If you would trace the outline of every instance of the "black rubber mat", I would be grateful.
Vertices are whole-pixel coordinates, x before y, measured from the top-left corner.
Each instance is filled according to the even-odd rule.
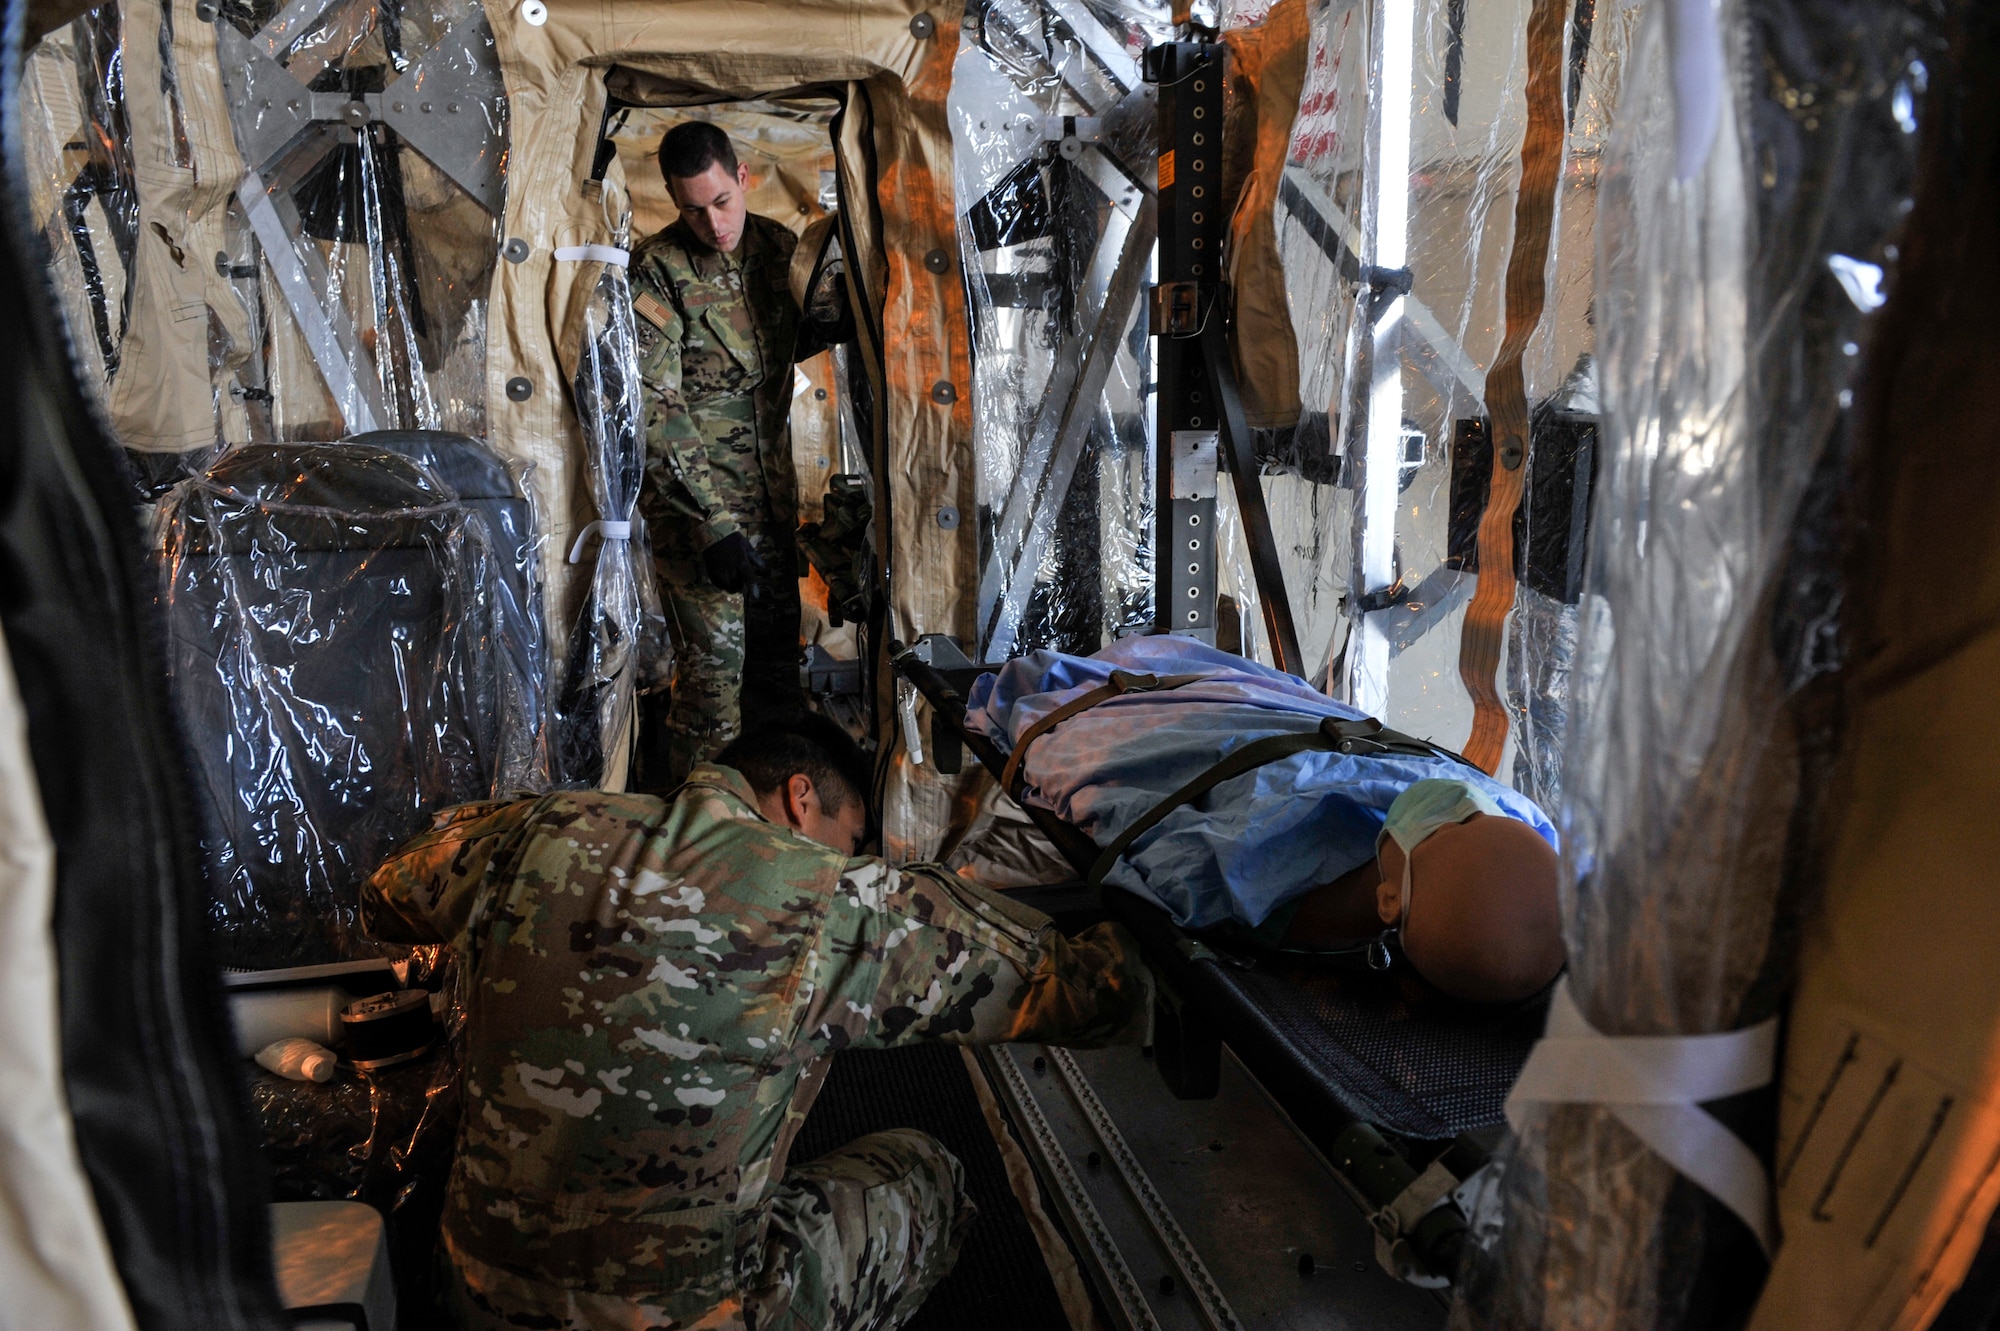
[[[1131,894],[1112,892],[1104,897],[1106,909],[1137,934],[1149,962],[1177,988],[1197,998],[1207,1019],[1308,1135],[1320,1144],[1328,1108],[1406,1137],[1436,1141],[1501,1123],[1508,1092],[1545,1024],[1547,996],[1505,1007],[1461,1003],[1430,990],[1402,963],[1386,974],[1369,970],[1356,960],[1257,951],[1214,940],[1190,950],[1191,940],[1159,909]]]
[[[1004,1165],[958,1048],[929,1045],[890,1051],[850,1051],[839,1054],[790,1154],[792,1163],[801,1164],[869,1133],[899,1127],[915,1128],[934,1136],[961,1161],[969,1193],[980,1211],[956,1264],[908,1326],[908,1331],[1018,1331],[1028,1328],[1066,1328],[1068,1321],[1024,1211],[1010,1187]]]
[[[1250,995],[1270,1023],[1307,1054],[1359,1116],[1379,1126],[1411,1137],[1439,1139],[1502,1122],[1504,1100],[1545,1023],[1546,1000],[1504,1008],[1483,1007],[1412,993],[1413,987],[1388,976],[1314,960],[1266,954],[1239,958],[1244,964],[1229,971],[1229,978]]]

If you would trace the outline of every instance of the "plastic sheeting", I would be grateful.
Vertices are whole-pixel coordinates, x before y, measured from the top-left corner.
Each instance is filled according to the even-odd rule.
[[[410,1327],[447,1325],[435,1299],[437,1238],[459,1115],[459,1065],[453,1046],[445,1044],[418,1060],[362,1074],[344,1066],[326,1083],[291,1081],[256,1068],[250,1078],[249,1097],[253,1115],[263,1133],[263,1157],[270,1170],[272,1199],[277,1201],[358,1200],[373,1206],[385,1219],[401,1324]],[[455,1008],[453,1026],[462,1025],[462,1008]]]
[[[596,283],[581,292],[571,386],[586,441],[585,459],[599,518],[578,533],[567,558],[576,564],[595,542],[595,562],[586,601],[570,635],[554,732],[555,775],[559,783],[594,787],[605,779],[608,755],[615,763],[625,751],[640,686],[664,677],[669,648],[646,528],[636,512],[647,463],[634,317],[625,261],[626,227],[620,226],[617,246],[576,252],[567,259],[599,267]]]
[[[960,239],[973,333],[975,455],[983,568],[977,603],[979,647],[993,661],[1042,645],[1086,655],[1117,634],[1151,624],[1152,433],[1148,343],[1142,296],[1157,228],[1149,186],[1156,172],[1153,90],[1139,81],[1139,53],[1171,33],[1166,7],[1052,5],[1018,0],[988,6],[968,27],[954,70],[951,98]]]
[[[1772,1014],[1789,981],[1791,930],[1812,878],[1811,853],[1836,728],[1826,685],[1842,664],[1841,509],[1849,406],[1881,280],[1893,273],[1936,14],[1922,6],[1851,6],[1807,0],[1731,0],[1713,42],[1663,4],[1644,11],[1603,165],[1598,287],[1604,444],[1572,692],[1564,823],[1572,990],[1591,1025],[1610,1034],[1700,1033],[1744,1027]],[[1480,1224],[1453,1325],[1492,1327],[1681,1327],[1740,1324],[1763,1267],[1747,1229],[1635,1138],[1610,1109],[1581,1104],[1531,1109],[1505,1168],[1502,1213]],[[1769,1139],[1769,1100],[1711,1107],[1752,1144]],[[1694,111],[1714,105],[1721,118],[1704,143]]]
[[[358,887],[363,878],[436,809],[537,784],[531,685],[519,672],[530,653],[524,625],[509,619],[506,567],[482,518],[429,470],[394,452],[352,444],[241,446],[177,490],[161,506],[163,590],[175,696],[193,752],[206,826],[216,950],[222,964],[251,969],[308,964],[376,954],[359,930]]]
[[[1224,166],[1240,212],[1232,227],[1237,348],[1279,554],[1312,681],[1399,727],[1453,745],[1465,742],[1472,706],[1458,669],[1459,625],[1477,580],[1476,530],[1493,451],[1481,452],[1486,374],[1500,349],[1504,286],[1524,130],[1526,2],[1473,9],[1445,0],[1229,6],[1223,18],[1232,55]],[[1120,247],[1154,220],[1146,210],[1155,157],[1150,90],[1125,86],[1144,48],[1173,35],[1163,7],[1023,3],[989,5],[959,52],[952,97],[961,233],[973,327],[983,573],[978,642],[986,660],[1042,645],[1086,653],[1152,622],[1152,411],[1146,324],[1126,302]],[[1565,137],[1544,316],[1528,346],[1525,379],[1537,421],[1530,481],[1515,533],[1526,570],[1503,661],[1517,744],[1504,771],[1517,786],[1551,805],[1557,798],[1590,485],[1595,412],[1590,313],[1595,183],[1633,13],[1581,6],[1564,25]],[[1228,493],[1221,497],[1220,621],[1227,644],[1271,660],[1242,527]],[[1303,81],[1289,132],[1266,93]],[[1382,165],[1384,118],[1406,139],[1395,167]],[[1267,296],[1263,244],[1275,243],[1283,294]],[[1294,381],[1302,404],[1288,422],[1282,406]],[[1359,624],[1375,655],[1348,649]],[[1275,134],[1283,161],[1265,161]]]
[[[1479,444],[1487,415],[1486,378],[1502,348],[1507,263],[1515,228],[1526,105],[1526,2],[1483,7],[1428,0],[1383,0],[1314,11],[1307,77],[1279,201],[1280,233],[1305,360],[1301,374],[1304,411],[1296,431],[1272,439],[1271,462],[1298,475],[1272,486],[1274,511],[1298,513],[1302,481],[1340,478],[1345,503],[1320,497],[1297,552],[1311,554],[1292,584],[1311,660],[1324,662],[1329,684],[1391,725],[1458,747],[1470,733],[1471,703],[1458,669],[1460,625],[1477,581],[1474,539],[1493,453]],[[1541,417],[1592,344],[1589,311],[1597,162],[1615,93],[1629,10],[1581,5],[1566,25],[1562,94],[1568,126],[1546,275],[1549,295],[1524,357],[1527,399]],[[1570,638],[1561,605],[1575,598],[1565,586],[1551,608],[1523,597],[1511,623],[1515,734],[1531,752],[1527,772],[1505,764],[1523,790],[1551,803],[1562,722],[1561,702],[1538,687],[1564,679]],[[1517,556],[1537,548],[1536,519],[1581,527],[1576,509],[1554,513],[1533,501],[1544,477],[1566,487],[1574,469],[1531,456],[1529,490],[1516,530]],[[1529,453],[1548,452],[1537,429]]]
[[[78,348],[125,446],[141,452],[183,453],[244,440],[331,439],[372,429],[439,429],[480,435],[485,427],[485,290],[500,248],[495,187],[506,150],[506,104],[482,8],[473,0],[390,6],[355,3],[227,10],[220,21],[204,21],[193,0],[118,0],[49,35],[29,58],[30,119],[25,145],[34,215],[42,220]]]

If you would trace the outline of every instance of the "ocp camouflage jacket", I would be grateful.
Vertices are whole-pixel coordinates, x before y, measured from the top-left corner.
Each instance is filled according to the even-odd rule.
[[[451,942],[469,975],[461,1141],[449,1188],[444,1234],[451,1250],[536,1283],[632,1298],[674,1309],[677,1325],[721,1314],[757,1272],[767,1198],[835,1051],[934,1040],[965,1044],[1026,1040],[1075,1044],[1140,1043],[1149,1029],[1152,982],[1128,936],[1112,924],[1066,939],[1040,914],[932,867],[893,868],[876,858],[847,858],[762,818],[744,779],[732,769],[702,765],[671,804],[643,795],[564,791],[526,802],[473,804],[450,810],[376,872],[363,895],[365,925],[381,940]]]
[[[643,242],[633,254],[630,272],[644,401],[647,480],[640,503],[655,550],[663,559],[684,561],[744,525],[771,523],[789,540],[798,509],[789,428],[799,316],[787,275],[797,239],[778,222],[750,213],[736,251],[723,255],[704,244],[679,220]]]

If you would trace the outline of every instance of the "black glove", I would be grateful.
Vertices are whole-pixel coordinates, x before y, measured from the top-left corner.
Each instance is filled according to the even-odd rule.
[[[708,578],[712,585],[727,593],[740,593],[750,584],[759,583],[767,579],[770,571],[767,563],[756,551],[742,532],[733,532],[710,545],[702,551],[702,558]]]

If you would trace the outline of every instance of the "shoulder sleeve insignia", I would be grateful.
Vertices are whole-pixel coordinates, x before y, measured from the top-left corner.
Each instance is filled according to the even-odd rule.
[[[671,314],[665,305],[650,292],[640,291],[633,297],[633,307],[635,312],[659,329],[665,331],[670,326]]]

